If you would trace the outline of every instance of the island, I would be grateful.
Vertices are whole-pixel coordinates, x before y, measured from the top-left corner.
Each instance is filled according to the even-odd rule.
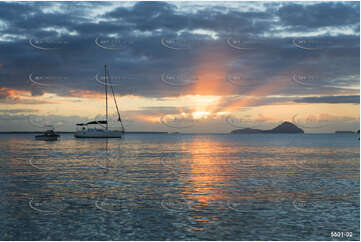
[[[238,129],[231,131],[231,134],[245,134],[264,133],[304,133],[304,130],[301,129],[297,127],[297,126],[290,122],[285,121],[285,122],[270,130],[266,130],[256,129],[250,128]]]

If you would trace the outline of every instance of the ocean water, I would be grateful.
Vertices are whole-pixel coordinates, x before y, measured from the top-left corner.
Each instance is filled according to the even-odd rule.
[[[31,134],[17,135],[2,134],[0,140],[0,240],[360,240],[360,182],[360,142],[357,134],[268,134],[236,135],[128,134],[123,140],[75,139],[71,134],[63,134],[59,142],[35,141]]]

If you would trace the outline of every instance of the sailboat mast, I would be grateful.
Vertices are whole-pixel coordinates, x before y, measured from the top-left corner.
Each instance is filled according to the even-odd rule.
[[[105,73],[104,78],[105,76],[105,86],[106,102],[106,130],[108,130],[108,99],[107,92],[108,94],[107,83],[107,72],[106,65],[104,65]]]

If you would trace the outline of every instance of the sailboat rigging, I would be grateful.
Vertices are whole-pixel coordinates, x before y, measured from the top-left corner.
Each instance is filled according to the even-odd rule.
[[[113,97],[117,112],[118,118],[118,122],[120,123],[123,134],[125,130],[121,119],[118,106],[114,91],[113,86],[111,83],[111,79],[109,77],[109,81]],[[108,74],[107,72],[108,76],[110,76],[109,73],[108,71]],[[105,67],[106,69],[106,64]]]
[[[86,123],[81,123],[77,124],[77,131],[73,134],[77,138],[121,138],[125,131],[120,115],[119,110],[114,91],[113,86],[111,83],[109,72],[107,71],[107,67],[105,64],[104,69],[105,91],[105,110],[106,120],[95,121],[91,121]],[[118,121],[121,126],[121,130],[113,130],[109,129],[108,100],[108,83],[109,83],[113,97],[117,112],[118,117]],[[89,125],[97,125],[94,129]]]

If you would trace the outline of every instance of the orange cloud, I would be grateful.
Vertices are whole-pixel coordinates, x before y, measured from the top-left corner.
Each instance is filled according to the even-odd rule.
[[[160,116],[152,115],[139,114],[135,114],[134,116],[133,114],[133,118],[138,119],[136,120],[146,121],[144,122],[159,123],[160,121],[161,116],[160,118]]]
[[[88,98],[91,99],[95,98],[96,99],[104,99],[104,94],[95,91],[87,90],[70,90],[69,93],[72,97]]]
[[[351,122],[355,121],[360,120],[360,116],[356,117],[346,116],[334,115],[326,113],[320,113],[318,114],[307,114],[304,116],[300,115],[296,115],[292,118],[295,120],[301,121],[307,123],[314,123],[329,122],[334,121]]]
[[[0,98],[6,98],[10,97],[11,98],[19,98],[21,96],[29,96],[31,95],[30,91],[22,90],[13,89],[5,88],[0,88]]]

